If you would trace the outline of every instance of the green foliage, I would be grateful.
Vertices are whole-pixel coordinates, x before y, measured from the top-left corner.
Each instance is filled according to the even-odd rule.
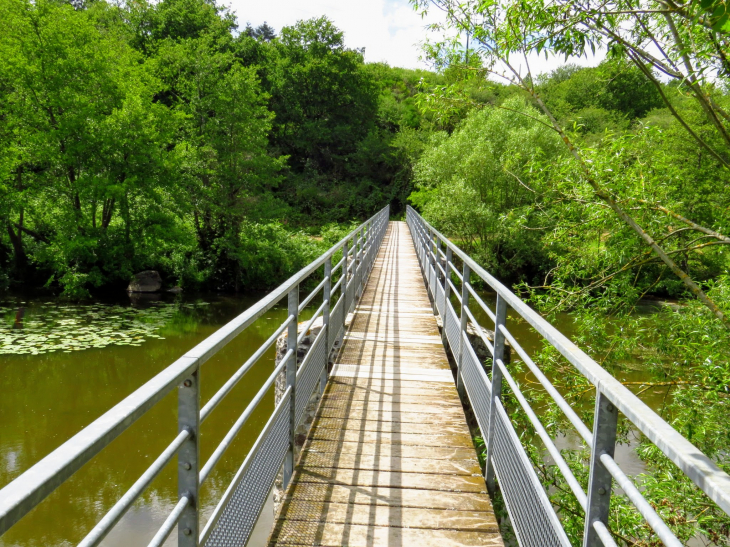
[[[507,67],[508,90],[544,112],[545,117],[501,99],[511,92],[499,92],[495,110],[511,108],[531,117],[531,122],[508,121],[496,130],[491,126],[485,147],[476,128],[461,133],[469,120],[476,119],[480,105],[458,83],[434,89],[420,104],[451,132],[435,135],[416,164],[417,190],[410,198],[442,231],[473,251],[500,231],[505,244],[518,245],[528,259],[524,271],[513,267],[512,256],[475,252],[481,263],[513,284],[532,305],[551,318],[569,311],[575,329],[574,342],[652,406],[674,427],[723,468],[729,470],[727,429],[730,349],[727,345],[727,280],[728,172],[726,71],[721,68],[706,34],[690,36],[697,19],[683,21],[676,37],[668,28],[667,20],[690,17],[676,12],[660,21],[647,11],[628,22],[622,17],[596,15],[603,10],[645,10],[631,2],[577,10],[575,3],[506,2],[457,4],[439,0],[450,16],[451,28],[468,32],[479,41],[484,61],[480,74],[500,75],[497,68]],[[730,518],[696,488],[657,448],[624,421],[620,425],[620,441],[634,443],[647,471],[634,479],[645,496],[683,543],[701,538],[709,545],[729,545]],[[573,544],[581,545],[584,513],[558,468],[546,461],[544,449],[512,393],[504,394],[505,406]],[[565,53],[582,53],[602,40],[610,28],[624,52],[590,70],[569,65],[540,78],[509,65],[509,59],[546,47]],[[532,358],[591,427],[594,386],[549,345]],[[609,524],[619,545],[659,545],[655,534],[624,495],[613,492]],[[524,153],[528,145],[501,148],[514,128],[543,121],[567,146],[551,155]],[[521,388],[553,437],[573,432],[561,411],[530,378]],[[587,488],[590,454],[585,445],[561,451],[583,489]],[[510,187],[497,167],[511,164],[523,185],[509,192],[510,200],[500,199],[499,189]],[[446,36],[427,51],[441,63],[460,48]],[[639,50],[653,37],[666,47],[659,62],[648,61]],[[651,73],[661,63],[685,74],[666,84]],[[647,313],[645,301],[675,298],[676,302]],[[679,276],[648,242],[652,240],[683,274]],[[481,27],[471,26],[459,13],[485,21]],[[701,291],[719,310],[693,299]],[[474,190],[483,175],[487,200]],[[697,46],[686,61],[684,39]],[[479,225],[489,226],[488,237],[475,236]],[[519,361],[510,365],[517,376],[523,374]],[[691,292],[685,279],[692,279],[700,289]]]
[[[561,144],[538,113],[520,98],[515,97],[503,103],[503,108],[487,108],[472,111],[450,136],[442,132],[435,135],[415,166],[416,190],[409,199],[423,211],[427,219],[456,239],[474,256],[498,275],[515,276],[539,269],[545,261],[538,232],[521,229],[522,217],[528,214],[542,188],[533,186],[538,180],[530,173],[533,162],[552,162],[559,156]]]
[[[231,12],[210,0],[169,0],[112,4],[102,1],[73,6],[53,1],[0,0],[0,260],[0,286],[48,286],[76,299],[93,291],[124,288],[136,270],[156,268],[172,283],[193,287],[235,290],[274,285],[322,247],[299,232],[304,228],[368,217],[392,199],[403,201],[409,191],[410,171],[400,166],[406,160],[391,144],[403,126],[418,131],[423,120],[413,101],[420,80],[431,73],[365,66],[361,51],[345,48],[342,33],[326,18],[300,22],[277,33],[266,24],[234,35],[237,23]],[[263,245],[251,239],[252,232],[273,246],[269,260],[257,265],[256,254],[266,255]]]

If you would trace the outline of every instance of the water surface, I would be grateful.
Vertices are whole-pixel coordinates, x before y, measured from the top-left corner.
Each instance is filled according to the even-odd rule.
[[[234,317],[263,296],[165,296],[154,298],[141,298],[93,302],[75,305],[48,298],[7,298],[0,303],[0,488],[8,483]],[[175,390],[0,538],[0,547],[68,546],[77,544],[157,457],[177,433],[177,403]],[[102,544],[111,547],[147,544],[177,501],[176,462],[172,461]],[[279,307],[268,312],[201,368],[201,393],[203,405],[286,318],[286,309]],[[275,353],[271,348],[201,426],[201,459],[204,463],[272,371]],[[202,488],[204,523],[274,408],[273,389],[258,407]],[[166,544],[176,544],[175,530]]]

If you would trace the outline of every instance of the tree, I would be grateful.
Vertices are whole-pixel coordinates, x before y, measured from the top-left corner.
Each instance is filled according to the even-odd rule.
[[[590,185],[596,197],[612,209],[618,218],[634,231],[684,285],[687,291],[702,302],[729,329],[730,321],[722,310],[677,263],[645,228],[637,222],[626,205],[610,189],[601,183],[600,177],[586,162],[579,147],[540,96],[527,57],[530,52],[561,53],[567,55],[578,55],[602,45],[617,53],[623,52],[654,85],[665,100],[666,105],[692,137],[724,167],[730,167],[722,152],[730,143],[725,125],[730,119],[724,117],[725,110],[713,97],[708,79],[715,75],[721,77],[724,71],[725,19],[703,20],[708,15],[693,8],[670,8],[647,6],[634,1],[608,3],[596,8],[579,2],[538,3],[512,2],[458,2],[451,0],[433,0],[447,15],[447,25],[473,37],[486,63],[486,73],[492,73],[506,79],[529,94],[550,120],[550,126],[558,133],[570,152],[581,167],[583,180]],[[722,145],[718,148],[695,131],[667,98],[659,82],[650,70],[653,66],[686,85],[705,113]],[[454,38],[430,47],[430,54],[441,59],[460,46]],[[722,241],[726,236],[690,221],[693,229]],[[663,61],[646,52],[644,47],[650,43],[656,45],[662,53]],[[431,3],[427,0],[412,0],[412,4],[425,10]],[[690,56],[688,44],[694,46],[694,53]],[[682,31],[677,26],[677,21],[683,23]]]
[[[243,34],[254,39],[267,42],[271,42],[276,36],[274,28],[269,26],[266,21],[263,24],[255,28],[253,28],[248,22],[243,32]]]
[[[308,165],[324,172],[331,172],[335,177],[343,175],[347,156],[355,151],[357,145],[372,128],[377,105],[374,84],[363,69],[362,54],[344,47],[343,35],[327,18],[320,18],[299,22],[295,26],[283,28],[277,45],[279,56],[270,76],[272,101],[271,106],[275,114],[272,142],[282,153],[290,156],[290,164],[296,172],[302,172]]]
[[[262,93],[255,69],[242,66],[231,52],[220,53],[214,37],[207,35],[197,39],[175,43],[169,40],[159,48],[157,60],[158,71],[168,87],[168,94],[176,99],[172,106],[186,117],[177,150],[182,162],[183,179],[200,249],[213,264],[216,280],[223,286],[238,287],[241,277],[236,257],[239,239],[249,200],[263,191],[274,189],[278,180],[276,173],[283,165],[284,158],[277,159],[269,155],[267,138],[273,117],[266,107],[267,96]]]
[[[71,6],[46,1],[29,3],[22,0],[2,0],[0,54],[5,61],[0,69],[0,79],[6,83],[5,116],[13,132],[9,150],[14,160],[12,176],[13,184],[5,219],[18,258],[23,259],[25,237],[38,247],[35,259],[52,267],[69,293],[83,295],[88,285],[99,285],[110,279],[127,280],[137,261],[133,235],[134,209],[150,201],[168,178],[159,174],[164,168],[165,138],[153,129],[166,124],[166,113],[151,104],[156,82],[140,63],[138,57],[111,28],[104,34],[98,31],[94,10],[74,11]]]

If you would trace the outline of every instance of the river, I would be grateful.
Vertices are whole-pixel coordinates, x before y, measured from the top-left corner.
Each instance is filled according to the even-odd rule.
[[[182,294],[140,299],[100,300],[77,305],[46,297],[33,298],[7,297],[0,300],[0,487],[5,485],[256,301],[263,295],[231,296]],[[79,542],[176,435],[176,399],[174,391],[1,538],[0,547],[71,546]],[[107,547],[147,544],[177,501],[174,462],[158,477],[102,544]],[[266,314],[201,368],[202,401],[206,401],[286,317],[286,309],[279,306]],[[201,427],[201,459],[205,461],[273,369],[273,348],[255,366]],[[273,409],[273,391],[259,406],[201,490],[204,523]],[[508,328],[530,354],[542,347],[539,337],[530,329],[511,315]],[[630,475],[644,469],[629,445],[619,447],[618,460]],[[569,337],[573,328],[569,315],[559,317],[557,327]],[[646,402],[656,407],[662,395],[649,393]],[[262,526],[260,539],[251,543],[264,544],[268,530]],[[559,439],[561,447],[571,446],[573,439]],[[641,379],[641,373],[627,372],[631,380]],[[301,315],[303,320],[311,316],[312,308]],[[484,298],[493,306],[493,299],[487,294]],[[176,545],[174,536],[165,545]]]

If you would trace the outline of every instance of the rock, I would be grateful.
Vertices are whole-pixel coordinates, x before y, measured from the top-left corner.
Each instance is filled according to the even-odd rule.
[[[137,293],[153,293],[159,291],[162,285],[162,280],[158,272],[153,270],[148,270],[135,274],[127,289],[128,292]]]
[[[180,287],[178,285],[167,290],[166,292],[171,293],[178,294],[183,292],[183,289]]]

